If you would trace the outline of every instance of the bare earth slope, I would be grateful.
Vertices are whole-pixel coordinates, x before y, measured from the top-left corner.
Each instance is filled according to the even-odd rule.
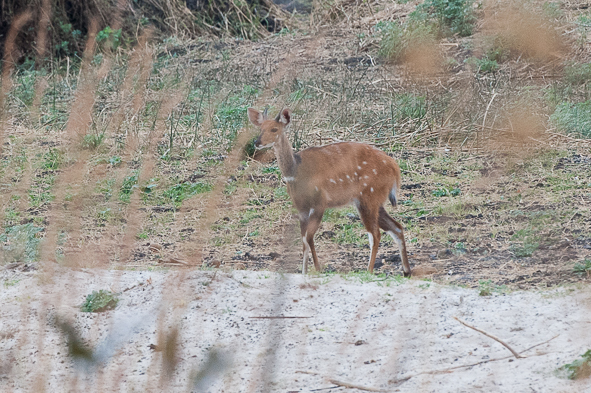
[[[380,391],[423,392],[581,392],[591,389],[591,380],[572,381],[557,377],[555,369],[578,358],[591,344],[591,292],[588,286],[577,290],[569,288],[479,296],[475,290],[440,285],[416,280],[361,282],[358,275],[307,277],[299,275],[243,271],[148,272],[52,269],[13,275],[0,292],[0,391],[38,391],[184,391],[234,392],[354,391],[337,385],[355,385]],[[69,321],[105,365],[96,369],[77,366],[67,355],[66,341],[56,327],[56,316]],[[80,312],[78,307],[90,291],[106,288],[123,293],[115,311],[95,314]],[[155,332],[177,329],[179,334],[174,370],[169,380],[162,378],[162,341]],[[516,352],[547,342],[523,353],[524,359],[515,359],[503,345],[457,322],[454,316],[507,342]],[[190,375],[201,369],[213,378],[202,380],[191,390]],[[457,367],[480,362],[484,363],[470,367]],[[269,316],[299,317],[269,319]],[[449,369],[446,373],[425,373]]]

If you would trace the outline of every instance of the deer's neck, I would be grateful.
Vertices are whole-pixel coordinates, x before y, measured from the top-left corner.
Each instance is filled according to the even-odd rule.
[[[296,174],[297,164],[292,147],[286,135],[282,133],[276,142],[275,141],[274,148],[275,154],[277,159],[279,168],[281,171],[284,178],[289,182],[289,178],[294,179]]]

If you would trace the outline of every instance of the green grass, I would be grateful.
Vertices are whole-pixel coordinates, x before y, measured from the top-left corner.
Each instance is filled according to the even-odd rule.
[[[342,278],[348,281],[351,281],[363,283],[370,283],[375,282],[379,283],[383,286],[389,286],[392,284],[398,285],[404,282],[405,278],[400,275],[389,275],[385,273],[374,274],[364,270],[362,271],[356,271],[347,273],[342,275]]]
[[[37,260],[39,256],[38,247],[41,239],[37,236],[43,229],[32,224],[32,223],[21,225],[16,225],[6,228],[4,233],[0,235],[0,240],[3,244],[2,249],[5,261],[18,262],[32,262]]]
[[[498,285],[494,284],[491,280],[479,280],[479,285],[478,290],[479,296],[491,296],[495,293],[505,293],[507,290],[506,286],[502,285]]]
[[[402,61],[406,52],[410,47],[434,40],[435,37],[432,25],[422,22],[402,23],[398,21],[387,22],[381,21],[374,27],[380,41],[380,46],[378,54],[382,57],[387,59],[395,63]]]
[[[85,135],[82,141],[82,147],[87,149],[94,150],[101,146],[103,144],[105,137],[105,133],[100,133],[98,134],[89,134]]]
[[[181,204],[184,200],[189,198],[194,195],[209,192],[214,188],[211,184],[200,182],[191,183],[189,182],[177,184],[171,187],[163,192],[163,196],[171,202],[177,205]]]
[[[568,133],[573,133],[586,138],[591,138],[591,100],[577,103],[563,102],[558,105],[550,118],[557,128]]]

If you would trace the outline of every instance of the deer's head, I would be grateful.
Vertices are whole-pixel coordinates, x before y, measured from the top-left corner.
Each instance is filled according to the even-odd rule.
[[[248,116],[251,123],[260,128],[260,134],[255,143],[255,148],[260,149],[273,146],[274,144],[284,132],[285,129],[290,122],[291,113],[290,113],[289,109],[282,109],[275,119],[267,119],[267,109],[262,113],[253,108],[248,108]]]

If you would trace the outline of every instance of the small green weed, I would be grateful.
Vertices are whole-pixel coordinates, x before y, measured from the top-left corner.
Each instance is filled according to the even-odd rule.
[[[11,280],[6,280],[3,285],[6,287],[16,286],[20,281],[20,279],[9,279]]]
[[[574,360],[572,363],[568,363],[563,366],[559,367],[556,372],[559,376],[563,376],[571,380],[586,378],[591,375],[591,350],[587,350],[582,356],[581,354],[581,359]]]
[[[113,309],[116,307],[119,301],[118,294],[107,290],[100,290],[98,291],[94,291],[86,297],[85,302],[81,306],[81,312],[100,312]]]
[[[63,159],[61,151],[52,147],[48,152],[43,155],[43,160],[42,165],[42,169],[54,171],[58,169]]]
[[[436,197],[442,197],[446,196],[455,197],[460,195],[461,194],[461,190],[460,188],[456,188],[450,189],[446,187],[439,187],[438,189],[433,191],[432,195]]]
[[[482,59],[474,58],[467,59],[467,63],[473,65],[477,73],[491,73],[495,72],[499,69],[499,65],[497,61],[484,56]]]
[[[495,293],[503,293],[507,291],[507,289],[505,285],[500,285],[500,286],[495,284],[490,280],[479,280],[479,286],[478,288],[479,296],[492,296],[494,292]]]
[[[101,133],[99,134],[89,134],[85,135],[82,141],[82,147],[86,149],[94,150],[98,148],[104,141],[105,137],[105,133]]]
[[[577,275],[587,277],[591,277],[591,260],[587,259],[586,258],[583,262],[575,264],[573,268],[573,272]]]
[[[130,201],[130,197],[133,191],[133,189],[137,187],[138,177],[139,176],[137,170],[131,175],[126,177],[123,181],[119,194],[119,199],[124,202],[129,203]]]

